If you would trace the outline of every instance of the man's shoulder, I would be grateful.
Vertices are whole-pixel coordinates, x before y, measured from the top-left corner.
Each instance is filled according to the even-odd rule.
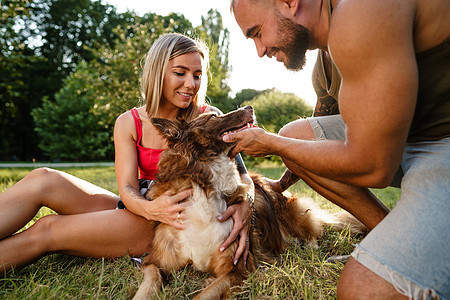
[[[412,46],[414,17],[415,9],[413,5],[409,4],[404,0],[342,0],[334,7],[330,25],[329,36],[329,48],[334,60],[337,62],[336,55],[345,57],[350,60],[357,54],[365,55],[369,52],[378,55],[384,51],[388,51],[395,48],[400,45],[402,49],[405,49],[405,45]]]
[[[414,20],[414,16],[417,8],[416,1],[400,0],[379,0],[375,1],[371,0],[339,0],[333,10],[330,28],[332,29],[337,27],[345,29],[352,28],[359,28],[367,26],[368,29],[377,25],[381,25],[386,24],[387,27],[394,21],[397,23],[407,22],[411,25]]]
[[[379,0],[375,1],[367,0],[339,0],[333,8],[333,12],[330,27],[330,39],[336,38],[337,41],[355,36],[360,32],[363,34],[369,34],[375,38],[377,33],[383,34],[387,36],[395,36],[397,31],[404,38],[398,38],[398,42],[412,42],[417,53],[427,50],[439,44],[444,40],[450,37],[450,26],[443,26],[450,18],[450,1],[446,0]]]

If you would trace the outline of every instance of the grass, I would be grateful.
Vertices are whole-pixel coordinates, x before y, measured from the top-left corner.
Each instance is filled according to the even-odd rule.
[[[130,299],[136,291],[142,276],[139,270],[135,268],[128,257],[112,260],[107,260],[75,257],[61,254],[55,254],[46,257],[31,265],[19,270],[14,270],[4,275],[0,275],[0,299]],[[232,299],[335,299],[336,284],[344,264],[331,264],[324,262],[329,256],[350,254],[355,244],[361,240],[361,236],[352,236],[347,232],[337,232],[327,228],[316,249],[292,239],[288,247],[275,264],[262,266],[246,280],[242,287],[233,288]],[[197,294],[207,276],[188,266],[180,271],[175,272],[160,294],[160,299],[191,299]],[[68,168],[63,170],[114,192],[117,193],[117,186],[113,167],[99,167],[95,168]],[[2,192],[26,175],[31,169],[0,169],[0,192]],[[338,208],[321,197],[300,181],[289,189],[292,192],[313,198],[322,207],[335,212]],[[373,191],[391,209],[400,196],[400,190],[392,188]],[[270,178],[278,178],[285,168],[274,164],[268,164],[251,168]],[[52,213],[48,208],[42,208],[37,217],[26,226],[31,226],[38,217]]]

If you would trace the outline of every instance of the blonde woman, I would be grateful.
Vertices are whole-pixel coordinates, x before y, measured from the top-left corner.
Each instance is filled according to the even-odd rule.
[[[180,34],[166,34],[154,42],[146,57],[142,77],[142,96],[145,101],[145,106],[133,109],[118,117],[114,130],[115,150],[115,166],[120,197],[106,190],[63,172],[46,168],[36,169],[12,187],[0,195],[0,273],[27,265],[50,253],[65,253],[78,256],[116,258],[128,253],[132,256],[141,256],[146,253],[151,242],[153,233],[148,220],[164,222],[181,230],[185,229],[177,218],[186,219],[183,205],[177,203],[190,195],[192,191],[188,190],[175,194],[168,191],[158,198],[148,202],[142,195],[140,190],[148,188],[158,171],[157,165],[161,153],[168,145],[149,121],[152,116],[170,119],[181,117],[192,119],[202,113],[218,109],[205,104],[205,98],[208,61],[208,51],[203,43]],[[239,236],[240,240],[235,256],[236,262],[244,252],[244,258],[248,255],[246,217],[250,212],[250,205],[246,202],[240,205],[231,206],[222,216],[222,221],[232,216],[236,223],[230,235],[221,247],[221,251]],[[43,205],[52,209],[58,214],[43,217],[27,230],[14,234],[31,220]],[[237,160],[243,180],[252,183],[241,161]]]

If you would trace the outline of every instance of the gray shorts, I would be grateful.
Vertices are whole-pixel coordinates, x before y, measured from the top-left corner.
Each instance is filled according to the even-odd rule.
[[[450,149],[450,137],[437,141],[412,143],[406,144],[401,165],[404,175],[400,173],[401,181],[401,197],[392,211],[356,247],[352,255],[360,263],[390,283],[401,293],[413,299],[428,299],[436,295],[443,299],[450,299]],[[340,115],[308,119],[318,139],[345,139],[345,124]]]

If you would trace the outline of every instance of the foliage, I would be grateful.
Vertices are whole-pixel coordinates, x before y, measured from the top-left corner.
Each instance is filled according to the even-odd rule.
[[[231,69],[228,61],[229,47],[229,31],[223,25],[222,17],[218,11],[212,9],[208,11],[207,16],[202,17],[202,26],[197,27],[197,31],[201,38],[209,45],[210,51],[210,75],[207,94],[211,104],[215,106],[224,112],[227,112],[237,108],[233,105],[229,96],[230,88],[227,83],[228,73]]]
[[[271,89],[265,91],[249,101],[245,101],[242,105],[252,105],[255,111],[256,118],[259,126],[270,132],[276,133],[286,124],[299,118],[310,116],[312,113],[312,109],[305,101],[294,94],[290,93],[283,93],[275,89]]]
[[[113,48],[108,45],[103,45],[91,51],[95,58],[89,62],[81,62],[74,72],[64,81],[63,87],[55,94],[55,101],[44,100],[42,107],[34,110],[33,114],[36,124],[36,131],[42,138],[40,146],[47,156],[55,160],[65,160],[74,161],[112,159],[113,155],[113,130],[115,119],[123,112],[137,105],[139,101],[139,85],[140,61],[154,40],[161,34],[174,30],[175,24],[183,30],[187,20],[182,18],[180,24],[173,21],[175,15],[170,15],[165,20],[156,15],[147,15],[147,19],[153,20],[141,25],[139,16],[133,16],[137,23],[124,27],[118,27],[114,32],[118,37]]]
[[[29,35],[34,37],[38,36],[40,43],[36,48],[36,52],[47,59],[49,64],[54,66],[54,70],[60,77],[59,83],[55,85],[55,90],[59,89],[61,81],[74,69],[77,64],[83,60],[89,61],[93,58],[91,50],[100,45],[108,44],[112,45],[117,37],[112,30],[120,25],[131,24],[134,20],[134,16],[130,13],[118,14],[113,6],[105,4],[101,1],[83,0],[34,0],[31,18],[25,21],[26,27]]]
[[[305,101],[294,94],[290,93],[283,93],[275,89],[269,89],[262,91],[248,89],[246,90],[242,90],[240,94],[236,94],[236,98],[244,100],[254,95],[255,95],[253,99],[242,102],[241,106],[251,105],[254,109],[258,126],[269,132],[276,133],[285,125],[299,118],[310,116],[313,110]],[[274,155],[266,157],[253,157],[243,154],[244,158],[251,164],[260,164],[268,160],[281,163],[280,157]]]
[[[69,77],[56,95],[54,103],[46,99],[42,108],[37,109],[34,115],[37,133],[43,137],[40,146],[44,151],[46,155],[54,159],[77,160],[110,159],[113,153],[112,138],[115,119],[124,112],[140,104],[139,81],[141,70],[141,62],[151,44],[161,35],[172,32],[179,32],[192,35],[196,32],[192,25],[184,16],[173,13],[167,16],[161,16],[154,14],[148,14],[141,17],[133,14],[134,23],[126,26],[120,26],[112,31],[117,37],[113,45],[106,44],[90,50],[93,57],[90,61],[81,63]],[[68,124],[67,119],[79,119],[82,115],[88,124]],[[78,151],[72,151],[73,143],[80,147],[85,147],[90,156]],[[74,131],[69,135],[65,132],[60,132],[60,128],[65,128],[67,125]],[[83,112],[69,109],[69,102],[75,107],[83,107]],[[217,79],[227,77],[219,74],[225,70],[214,70]],[[212,62],[219,59],[221,56],[217,51],[212,58]],[[55,110],[66,111],[66,115],[51,113]],[[65,143],[71,147],[53,144],[59,140],[61,144]],[[70,136],[76,137],[77,141],[70,140]],[[215,84],[220,84],[220,80],[214,80]],[[209,95],[214,95],[214,91],[208,91]],[[196,30],[204,30],[203,26]],[[220,17],[217,13],[212,16]],[[214,50],[218,48],[213,44]],[[215,20],[208,19],[211,23]],[[211,33],[215,28],[210,29]]]
[[[33,51],[28,46],[24,37],[20,35],[16,28],[17,22],[20,18],[27,18],[30,14],[30,0],[19,0],[15,1],[1,1],[2,8],[0,21],[1,25],[0,34],[0,72],[3,76],[0,76],[0,159],[8,158],[8,154],[14,153],[14,157],[20,157],[33,142],[33,138],[27,133],[27,128],[32,128],[30,118],[26,118],[26,113],[28,109],[36,103],[33,92],[28,88],[35,83],[29,81],[29,75],[34,73],[33,64],[39,64],[42,60],[34,55]],[[9,158],[14,158],[11,154]]]
[[[41,259],[37,262],[20,270],[15,270],[0,277],[0,299],[71,299],[75,298],[116,299],[129,299],[135,293],[142,278],[141,272],[134,267],[129,256],[113,260],[82,258],[59,254],[54,254]],[[335,299],[337,279],[343,267],[341,263],[331,264],[324,262],[329,256],[349,254],[361,237],[350,236],[347,232],[339,233],[326,228],[324,235],[318,242],[318,248],[312,247],[295,240],[291,240],[286,250],[274,265],[263,265],[244,282],[242,287],[232,289],[232,299]],[[191,299],[199,292],[207,275],[186,267],[177,272],[172,273],[160,294],[160,299]],[[113,167],[102,168],[71,168],[64,171],[117,193],[117,186]],[[30,170],[16,169],[0,169],[0,193],[27,174]],[[311,197],[323,208],[325,200],[302,183],[298,182],[288,190],[299,195]],[[278,165],[266,164],[264,168],[256,167],[251,169],[271,178],[279,178],[284,168]],[[380,191],[391,191],[378,197],[385,203],[395,203],[400,197],[400,189],[388,188]],[[42,209],[38,214],[42,216],[53,212]],[[329,211],[339,210],[334,206],[328,206]],[[26,226],[32,225],[33,221]]]
[[[102,46],[94,52],[95,59],[88,63],[89,69],[80,70],[80,72],[99,72],[97,76],[85,76],[85,84],[88,88],[92,88],[97,91],[97,95],[92,97],[93,105],[91,113],[102,117],[107,124],[111,134],[117,117],[125,111],[140,105],[140,83],[141,67],[142,61],[149,48],[158,37],[164,34],[172,32],[180,32],[188,34],[192,34],[193,29],[191,23],[182,15],[172,13],[167,16],[161,16],[154,14],[148,14],[141,18],[135,15],[135,23],[122,27],[118,27],[114,31],[118,37],[114,47]]]
[[[266,92],[264,91],[263,91],[252,89],[242,89],[241,91],[237,92],[233,100],[236,106],[237,107],[241,107],[244,102],[252,100],[254,98],[262,93]]]
[[[87,88],[85,84],[87,78],[84,76],[90,76],[95,79],[99,75],[89,69],[85,63],[79,65],[78,70],[87,70],[87,72],[76,72],[65,80],[64,86],[55,96],[55,101],[50,101],[47,97],[43,102],[42,107],[35,109],[32,114],[36,123],[36,131],[41,138],[40,146],[45,153],[55,161],[71,160],[84,161],[88,160],[111,159],[114,157],[107,155],[113,153],[112,138],[108,130],[109,124],[107,124],[101,115],[90,113],[95,104],[93,101],[97,96],[97,91],[93,88]]]
[[[94,48],[101,44],[112,44],[116,37],[111,30],[119,24],[132,23],[129,13],[117,14],[114,8],[99,1],[81,0],[16,0],[12,1],[2,1],[0,40],[1,49],[0,68],[2,75],[0,79],[0,159],[16,159],[27,160],[41,155],[37,147],[38,139],[33,129],[35,125],[31,116],[31,111],[35,108],[40,106],[44,97],[53,100],[55,92],[60,89],[63,79],[72,72],[77,63],[91,58],[91,52],[86,46]]]

